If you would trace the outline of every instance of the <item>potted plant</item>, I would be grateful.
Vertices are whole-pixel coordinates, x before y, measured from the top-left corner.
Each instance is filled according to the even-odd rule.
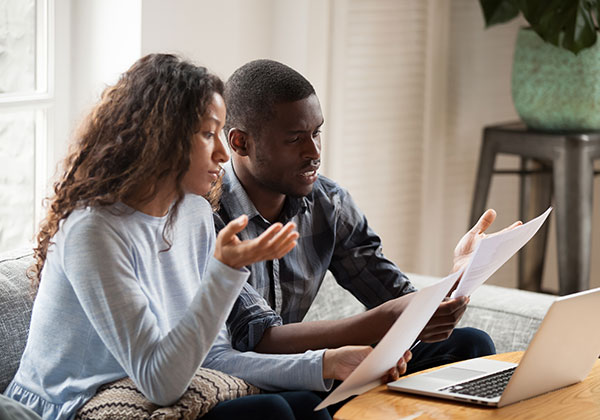
[[[487,27],[506,22],[522,15],[530,26],[519,31],[514,56],[512,79],[512,92],[514,105],[521,119],[531,128],[543,130],[574,130],[579,131],[600,130],[600,46],[597,42],[598,23],[600,18],[600,0],[479,0]]]

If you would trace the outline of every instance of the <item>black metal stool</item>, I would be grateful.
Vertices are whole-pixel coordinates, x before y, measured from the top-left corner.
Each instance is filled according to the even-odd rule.
[[[471,227],[485,210],[492,174],[497,173],[513,173],[521,175],[520,196],[520,219],[526,221],[538,215],[548,207],[553,199],[556,222],[559,283],[559,294],[564,295],[589,288],[590,270],[593,198],[594,160],[600,158],[600,132],[578,133],[552,133],[529,130],[520,122],[485,127],[471,211]],[[548,221],[519,254],[519,264],[518,287],[522,289],[540,291],[548,227]],[[497,153],[521,156],[521,170],[500,171],[493,169]]]

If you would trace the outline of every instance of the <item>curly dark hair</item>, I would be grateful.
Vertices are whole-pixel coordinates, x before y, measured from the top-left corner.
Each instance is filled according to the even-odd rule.
[[[250,62],[237,69],[226,82],[225,87],[224,99],[227,107],[227,112],[225,128],[226,134],[232,128],[239,128],[253,135],[258,135],[263,124],[274,117],[273,106],[280,103],[293,102],[304,99],[315,93],[314,88],[308,80],[295,70],[284,64],[273,60],[259,59]]]
[[[104,206],[134,198],[142,202],[151,201],[156,194],[157,183],[170,177],[175,179],[176,199],[169,212],[163,235],[166,240],[184,195],[181,181],[189,168],[192,137],[199,127],[200,121],[215,93],[223,94],[223,82],[205,68],[197,66],[171,54],[150,54],[141,58],[112,86],[105,89],[99,102],[84,121],[73,145],[63,163],[63,172],[53,187],[54,195],[45,201],[48,209],[37,236],[37,246],[34,250],[35,263],[29,271],[34,294],[39,286],[41,273],[52,238],[59,229],[61,220],[67,218],[74,210],[90,206]],[[219,199],[214,187],[208,198],[213,205]]]

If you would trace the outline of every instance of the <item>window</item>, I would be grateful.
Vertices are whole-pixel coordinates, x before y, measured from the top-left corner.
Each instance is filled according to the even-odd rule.
[[[52,0],[3,0],[0,4],[0,204],[0,251],[27,246],[31,243],[41,212],[41,201],[45,193],[47,174],[47,154],[52,113],[53,95],[51,80],[52,61],[50,31]]]

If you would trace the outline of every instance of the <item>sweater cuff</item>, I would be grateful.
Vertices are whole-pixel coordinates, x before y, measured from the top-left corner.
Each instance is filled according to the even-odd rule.
[[[316,363],[314,365],[314,369],[312,369],[310,373],[311,377],[311,383],[318,384],[318,389],[315,391],[325,391],[329,392],[332,388],[334,381],[333,379],[323,379],[323,364],[324,354],[327,349],[322,349],[314,352],[318,355],[315,358]]]
[[[242,284],[246,282],[250,275],[250,271],[245,267],[239,270],[231,267],[225,264],[213,256],[212,256],[208,262],[206,271],[213,273],[218,276],[224,281],[231,280],[235,284]]]

